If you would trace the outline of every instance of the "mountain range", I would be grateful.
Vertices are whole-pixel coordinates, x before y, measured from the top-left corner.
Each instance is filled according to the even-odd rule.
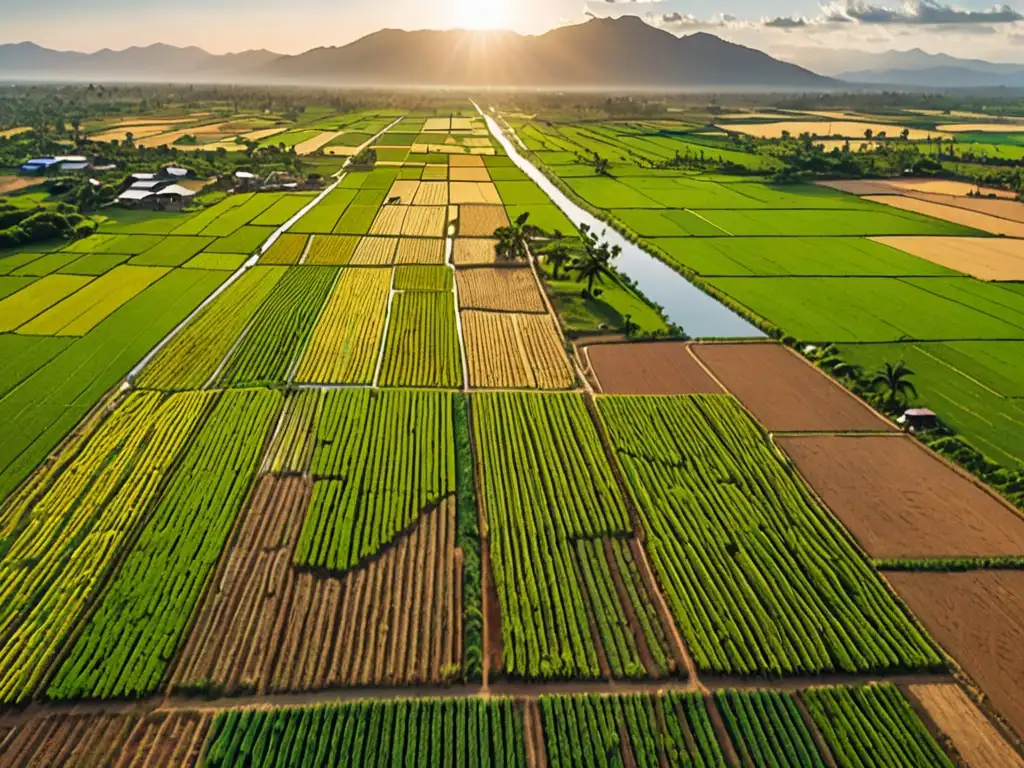
[[[854,50],[813,48],[796,46],[782,49],[784,59],[803,66],[813,65],[815,71],[849,83],[879,86],[904,86],[931,89],[955,88],[959,87],[990,88],[997,87],[1024,88],[1024,64],[990,62],[977,59],[965,59],[943,54],[932,54],[919,49],[873,53]]]
[[[318,48],[296,55],[282,55],[263,50],[216,56],[196,47],[180,48],[161,44],[118,51],[104,50],[91,54],[55,51],[30,43],[0,45],[0,80],[260,83],[382,87],[480,86],[591,89],[729,89],[828,90],[840,84],[806,69],[705,33],[678,37],[629,15],[616,19],[591,19],[579,25],[560,27],[535,37],[509,32],[381,30],[343,46]]]

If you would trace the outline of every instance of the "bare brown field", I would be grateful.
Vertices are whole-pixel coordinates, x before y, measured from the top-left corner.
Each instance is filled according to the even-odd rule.
[[[484,183],[492,181],[487,168],[471,167],[455,167],[450,170],[449,179],[453,182],[480,182]]]
[[[349,264],[361,240],[360,236],[339,235],[315,235],[309,248],[305,263],[312,265],[344,265]]]
[[[58,766],[127,768],[190,767],[199,765],[215,712],[156,712],[142,717],[131,714],[76,714],[65,712],[37,716],[16,728],[0,745],[0,766],[6,768],[51,768]]]
[[[491,237],[498,228],[508,226],[510,223],[504,207],[499,205],[465,205],[459,207],[458,218],[458,231],[461,236],[470,237]]]
[[[406,216],[411,206],[393,205],[381,207],[371,227],[369,234],[376,235],[401,235]]]
[[[425,181],[420,183],[414,197],[413,204],[419,206],[425,206],[448,205],[448,184],[443,181]]]
[[[1020,734],[1024,733],[1024,634],[1024,571],[983,570],[953,573],[886,572],[884,576],[933,637],[980,686],[993,705]]]
[[[455,238],[453,248],[453,263],[457,266],[474,266],[494,264],[497,260],[495,250],[496,240],[489,238]]]
[[[955,223],[982,231],[1011,237],[1024,238],[1024,223],[1011,221],[949,205],[898,195],[866,195],[864,199]]]
[[[443,239],[413,238],[400,238],[395,259],[395,264],[445,264],[445,243]]]
[[[917,700],[941,732],[951,740],[953,745],[970,766],[985,766],[989,768],[1024,768],[1024,760],[1009,744],[960,687],[954,684],[908,685],[909,694]]]
[[[396,180],[391,187],[388,193],[388,199],[399,197],[401,205],[412,205],[415,197],[420,186],[420,182],[415,180]]]
[[[529,268],[492,268],[482,267],[478,268],[458,270],[456,274],[459,296],[460,308],[510,312],[541,313],[546,314],[546,307],[544,301],[532,272]]]
[[[381,237],[367,236],[361,238],[349,263],[353,265],[365,266],[378,265],[389,265],[393,263],[394,257],[398,244],[398,237]]]
[[[501,205],[502,201],[494,184],[489,182],[483,183],[454,181],[449,183],[449,199],[452,204],[465,205]],[[452,175],[459,169],[452,169]]]
[[[482,157],[469,155],[452,156],[449,164],[450,168],[484,168],[485,166]]]
[[[880,558],[1024,555],[1024,521],[990,494],[940,461],[912,438],[899,436],[776,436],[776,443],[789,455],[803,476],[869,555]]]
[[[550,316],[492,312],[464,311],[462,317],[471,386],[479,388],[518,388],[567,389],[573,385],[574,376],[559,335]]]
[[[259,694],[304,691],[355,685],[435,684],[441,682],[446,670],[457,669],[461,662],[461,552],[455,548],[455,503],[450,497],[438,509],[425,513],[410,531],[371,563],[341,575],[324,574],[293,568],[292,559],[304,516],[309,481],[302,479],[265,477],[260,481],[234,548],[229,553],[222,576],[205,599],[174,679],[174,686],[186,690],[210,680],[229,695],[254,691]]]
[[[295,146],[295,152],[299,155],[309,155],[313,154],[342,134],[339,130],[322,132],[318,135],[300,143]]]
[[[19,176],[12,176],[2,175],[0,178],[0,195],[8,194],[40,184],[46,180],[39,177]]]
[[[599,344],[586,347],[586,354],[593,370],[599,381],[600,391],[607,394],[662,395],[706,393],[719,393],[723,391],[707,373],[690,353],[688,342],[670,342],[644,343]]]
[[[402,225],[401,234],[410,237],[444,237],[447,224],[447,211],[445,206],[413,206],[408,209]]]
[[[894,427],[859,400],[790,350],[779,344],[767,342],[750,344],[694,344],[693,351],[712,373],[769,431],[818,432],[845,431],[896,431]]]
[[[875,237],[871,239],[929,261],[986,281],[1024,281],[1024,240],[989,238],[905,236]]]
[[[904,194],[913,198],[943,205],[951,206],[1017,222],[1024,223],[1024,204],[1013,200],[964,197],[955,197],[939,194],[912,191]]]

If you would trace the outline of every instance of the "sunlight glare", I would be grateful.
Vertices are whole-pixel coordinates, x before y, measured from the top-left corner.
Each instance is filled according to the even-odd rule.
[[[509,0],[454,0],[454,19],[455,25],[461,28],[478,30],[491,29],[501,29],[507,27],[509,20]]]

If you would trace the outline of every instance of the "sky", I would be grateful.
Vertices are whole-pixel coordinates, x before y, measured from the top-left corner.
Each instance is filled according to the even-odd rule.
[[[526,34],[539,34],[556,26],[582,22],[589,16],[635,15],[680,35],[701,30],[796,61],[817,51],[833,53],[847,49],[872,51],[920,49],[968,58],[1024,62],[1024,0],[999,5],[969,0],[950,5],[940,0],[644,0],[177,0],[159,3],[149,0],[40,0],[20,4],[3,0],[14,7],[3,9],[0,42],[32,41],[47,47],[85,51],[161,42],[176,45],[196,45],[217,53],[263,48],[282,53],[297,53],[320,46],[341,45],[381,28],[507,28]],[[845,68],[856,69],[856,60]]]

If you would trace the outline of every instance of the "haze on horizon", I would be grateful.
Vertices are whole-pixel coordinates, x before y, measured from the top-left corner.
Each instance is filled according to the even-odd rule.
[[[921,49],[966,58],[1024,62],[1024,13],[1018,3],[993,5],[980,0],[961,0],[953,6],[937,0],[835,0],[823,4],[812,0],[729,0],[727,6],[716,0],[586,0],[521,0],[313,0],[187,0],[145,8],[129,0],[92,0],[85,4],[72,0],[52,0],[36,4],[21,4],[5,10],[0,43],[30,41],[49,48],[87,52],[163,43],[180,46],[196,45],[216,54],[262,48],[289,55],[322,46],[339,46],[383,28],[416,29],[509,29],[525,34],[539,34],[560,25],[583,22],[587,16],[635,15],[679,35],[702,30],[807,65],[817,50],[834,54],[839,48],[872,51]]]

